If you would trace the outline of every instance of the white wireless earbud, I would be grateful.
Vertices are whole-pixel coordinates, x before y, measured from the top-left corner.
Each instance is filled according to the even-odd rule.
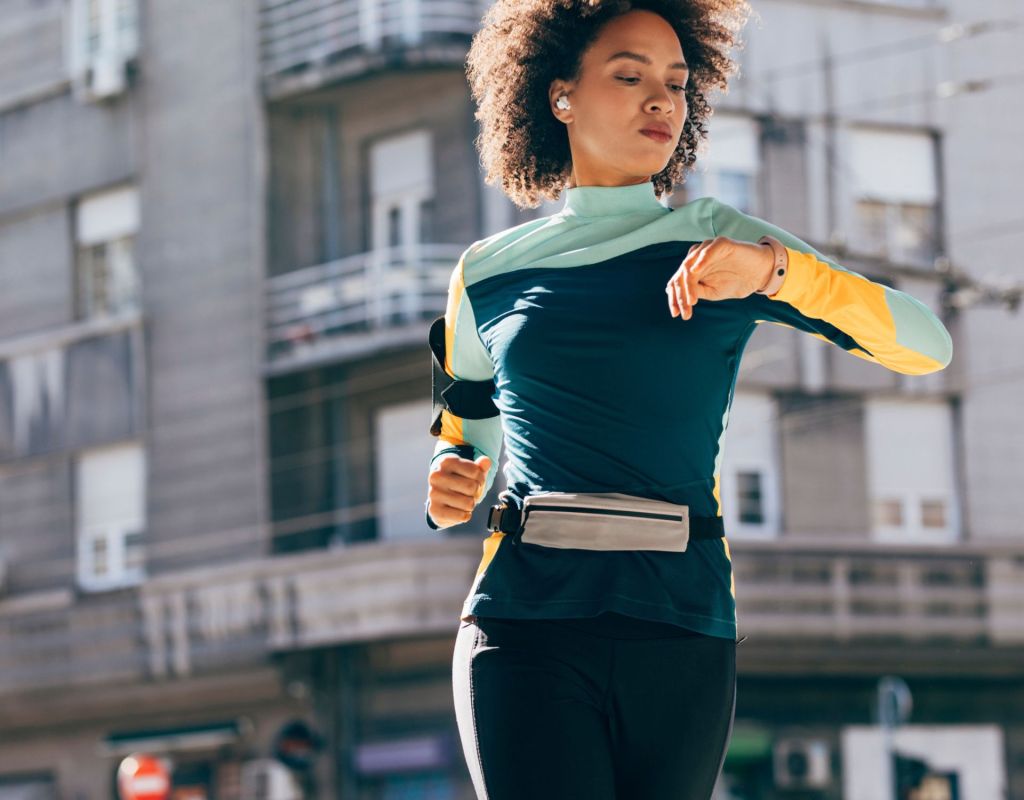
[[[556,105],[559,109],[566,110],[570,108],[570,104],[566,95],[562,95],[557,99]]]

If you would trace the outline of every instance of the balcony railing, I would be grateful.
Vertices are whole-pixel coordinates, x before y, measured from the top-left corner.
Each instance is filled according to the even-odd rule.
[[[371,251],[273,277],[267,281],[267,343],[269,360],[298,359],[328,349],[341,338],[377,333],[423,321],[444,313],[451,273],[465,247],[458,244],[420,244]]]
[[[374,543],[220,565],[154,577],[138,588],[91,597],[86,604],[74,604],[71,591],[58,591],[0,600],[0,695],[31,689],[174,679],[263,663],[271,653],[342,643],[427,634],[454,635],[462,602],[479,560],[482,542],[477,537],[451,536],[417,541]],[[799,669],[791,655],[802,645],[817,645],[818,655],[809,668],[822,669],[829,658],[845,669],[853,652],[870,653],[869,669],[885,668],[885,658],[904,667],[915,657],[929,660],[940,672],[946,662],[935,653],[961,653],[970,669],[983,672],[1005,662],[1016,665],[1024,640],[1024,562],[1019,549],[894,547],[875,545],[822,548],[786,542],[736,542],[732,547],[740,630],[773,651],[775,662]],[[951,662],[948,671],[966,668]]]
[[[905,642],[951,641],[966,642],[1024,642],[1024,586],[1020,582],[1024,569],[1014,559],[986,558],[957,549],[889,548],[868,543],[862,551],[827,549],[787,543],[734,542],[732,547],[737,599],[737,612],[741,627],[762,637],[797,639],[827,639],[841,642],[899,640]]]
[[[443,41],[458,37],[465,44],[478,29],[482,15],[489,4],[488,0],[263,0],[261,12],[263,75],[268,78],[319,68],[352,53],[373,53],[388,49],[415,47],[431,41]]]

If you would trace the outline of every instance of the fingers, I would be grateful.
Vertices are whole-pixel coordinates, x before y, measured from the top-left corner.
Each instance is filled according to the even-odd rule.
[[[440,525],[446,526],[466,522],[471,518],[473,510],[476,504],[474,498],[460,491],[453,491],[444,484],[431,485],[428,495],[428,512],[433,520]]]
[[[673,288],[674,284],[675,283],[671,282],[666,286],[666,293],[668,298],[669,308],[671,316],[675,317],[680,314],[680,307]]]
[[[469,521],[472,516],[472,511],[453,507],[445,504],[441,498],[432,493],[428,499],[427,512],[437,525],[442,528],[446,528]]]
[[[432,473],[430,477],[433,485],[474,498],[480,494],[486,480],[488,470],[476,462],[461,459],[446,461],[436,473]]]
[[[483,499],[483,495],[485,490],[487,477],[492,463],[490,458],[486,455],[478,458],[475,462],[480,470],[478,477],[479,485],[479,489],[475,499],[478,502]]]
[[[673,287],[677,302],[679,306],[681,315],[684,320],[689,318],[692,314],[692,307],[689,302],[689,297],[685,290],[685,278],[682,277],[673,282]]]
[[[680,285],[681,280],[677,273],[669,282],[666,287],[666,292],[668,299],[670,314],[674,317],[685,315],[686,305],[684,292]]]
[[[436,487],[431,493],[431,499],[433,503],[437,504],[461,511],[471,512],[475,507],[474,495],[470,495],[458,490],[444,487]]]
[[[700,273],[702,273],[709,249],[702,249],[695,258],[689,270],[684,273],[683,283],[683,287],[686,294],[690,312],[688,318],[692,317],[692,310],[699,298],[699,287]]]
[[[714,240],[706,240],[691,247],[677,272],[666,287],[669,303],[669,310],[673,317],[680,316],[686,321],[693,316],[693,308],[699,298],[699,288],[700,274],[703,270],[705,260]]]
[[[481,470],[479,463],[468,459],[463,458],[455,454],[451,454],[451,457],[443,457],[439,460],[440,464],[440,470],[446,472],[456,475],[472,479],[476,478]]]
[[[438,478],[438,486],[447,491],[461,494],[471,498],[475,497],[478,492],[480,481],[475,477],[467,477],[452,473],[447,473],[442,472]]]

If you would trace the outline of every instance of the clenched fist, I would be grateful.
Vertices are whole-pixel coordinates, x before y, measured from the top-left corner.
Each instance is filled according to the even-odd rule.
[[[428,476],[429,487],[427,513],[441,529],[468,521],[476,504],[482,500],[487,475],[492,463],[488,456],[483,455],[474,460],[465,459],[452,452],[442,456],[437,460]]]

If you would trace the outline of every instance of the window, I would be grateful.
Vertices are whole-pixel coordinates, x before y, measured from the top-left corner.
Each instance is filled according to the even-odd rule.
[[[436,538],[436,533],[427,526],[424,520],[425,504],[428,490],[427,473],[436,439],[425,435],[424,420],[429,418],[431,402],[426,399],[412,402],[387,406],[375,412],[374,441],[376,445],[376,470],[375,493],[377,504],[377,534],[379,539]]]
[[[875,500],[873,504],[874,516],[875,525],[881,527],[898,528],[902,527],[904,518],[903,503],[900,498],[884,497],[880,497]]]
[[[372,146],[370,156],[371,188],[371,249],[414,245],[419,243],[423,208],[435,197],[432,150],[432,138],[429,131],[419,130],[379,140]]]
[[[139,444],[133,443],[81,453],[76,460],[76,526],[78,546],[78,574],[81,587],[87,590],[101,590],[134,584],[144,578],[145,490],[144,450]]]
[[[948,404],[938,401],[912,401],[870,399],[865,406],[865,421],[869,474],[868,479],[874,538],[881,541],[950,543],[957,538],[952,453],[952,418]]]
[[[377,513],[377,538],[382,540],[399,539],[436,539],[438,534],[425,523],[425,505],[428,493],[427,476],[437,439],[425,434],[424,421],[430,417],[431,401],[417,400],[411,402],[389,405],[375,411],[373,439],[375,446],[375,493]],[[476,505],[471,520],[448,528],[448,533],[475,532],[481,530],[490,506],[497,501],[497,495],[506,488],[503,471],[498,468],[489,491]]]
[[[138,54],[138,11],[137,0],[70,0],[67,33],[67,65],[78,99],[91,100],[117,94],[126,88],[126,64]]]
[[[928,133],[855,128],[850,134],[851,158],[851,181],[854,200],[854,244],[858,250],[867,254],[907,263],[930,264],[938,253],[937,218],[937,185],[933,136]]]
[[[371,148],[370,157],[371,202],[370,207],[370,256],[367,263],[369,274],[368,322],[372,326],[383,326],[414,318],[418,314],[423,233],[433,230],[433,211],[434,183],[432,138],[429,131],[418,130],[377,141]]]
[[[695,171],[687,176],[685,182],[687,201],[704,196],[711,196],[745,213],[756,213],[757,180],[759,171],[759,132],[757,124],[752,118],[734,114],[716,113],[710,118],[708,143],[706,153],[698,157]]]
[[[138,275],[135,258],[135,237],[139,222],[139,207],[137,190],[132,186],[84,198],[78,205],[76,225],[77,252],[76,267],[76,318],[83,319],[136,312],[139,307]]]
[[[51,775],[2,775],[0,779],[0,800],[55,800],[58,796],[55,780]]]
[[[762,480],[762,474],[758,471],[739,471],[736,475],[738,489],[739,511],[740,523],[761,525],[765,522],[763,499],[761,486]]]
[[[778,427],[774,421],[776,405],[769,395],[748,392],[736,392],[727,418],[720,450],[720,462],[715,471],[720,475],[720,494],[726,529],[729,535],[751,538],[772,538],[778,534],[777,465],[775,434]]]

